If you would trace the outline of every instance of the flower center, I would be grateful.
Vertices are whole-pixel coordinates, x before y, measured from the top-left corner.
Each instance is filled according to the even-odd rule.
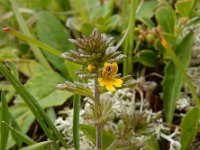
[[[111,63],[106,63],[104,66],[102,74],[102,78],[105,80],[114,80],[116,74],[118,70],[118,65],[115,63],[109,64]]]

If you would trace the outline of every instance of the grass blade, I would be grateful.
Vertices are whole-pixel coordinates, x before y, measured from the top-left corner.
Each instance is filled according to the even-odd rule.
[[[21,129],[19,125],[15,119],[10,112],[10,122],[11,120],[10,126],[12,127],[20,133],[21,133]],[[22,141],[17,135],[16,137],[16,133],[15,135],[12,130],[10,130],[13,138],[16,143],[17,146],[20,147],[22,146]]]
[[[81,96],[76,94],[74,95],[73,106],[73,137],[74,145],[75,149],[79,149],[80,148],[79,137],[79,120],[80,104],[80,100]]]
[[[8,129],[5,125],[4,123],[8,123],[8,125],[10,121],[9,120],[10,116],[9,118],[9,113],[8,108],[7,101],[6,101],[4,92],[2,90],[1,95],[1,144],[0,149],[2,150],[6,150],[7,143],[8,139],[9,130]]]
[[[8,27],[4,28],[3,27],[3,31],[12,35],[13,36],[14,36],[26,42],[30,43],[43,49],[50,53],[51,53],[57,56],[61,56],[61,53],[57,50],[37,40],[29,36],[26,36],[26,35],[19,32],[15,30]]]
[[[51,146],[52,141],[46,141],[38,143],[25,147],[20,149],[21,150],[39,150],[50,149],[50,144]]]
[[[32,36],[25,22],[25,21],[19,11],[18,5],[17,4],[15,0],[10,0],[11,5],[14,13],[16,17],[18,23],[20,27],[24,34],[30,37],[32,37]],[[52,70],[51,66],[50,66],[45,58],[39,48],[32,44],[30,44],[30,46],[32,49],[35,56],[40,62],[41,64],[50,70]]]
[[[6,122],[2,122],[12,133],[14,136],[18,138],[22,141],[28,145],[35,144],[36,142],[26,135],[23,134],[11,126],[7,123]]]
[[[186,67],[188,63],[188,58],[185,56],[189,54],[187,53],[180,53],[178,58],[177,55],[175,53],[167,43],[164,39],[161,39],[161,42],[162,44],[165,48],[167,53],[170,57],[174,65],[178,70],[180,72],[178,77],[182,76],[183,81],[185,81],[188,87],[195,102],[197,106],[200,106],[200,101],[195,89],[192,83],[185,70]],[[174,96],[174,95],[178,93],[173,93],[173,97],[175,98],[170,102],[174,104],[171,104],[170,107],[168,107],[166,106],[164,110],[165,110],[165,114],[166,116],[167,122],[171,122],[173,118],[173,114],[175,107],[175,102],[177,98],[177,96]],[[184,48],[188,52],[189,47],[186,47],[185,43],[188,42],[193,41],[189,38],[194,35],[190,33],[187,37],[187,39],[181,43],[183,43],[183,45],[181,45],[180,49],[178,48],[176,49],[182,52]],[[170,98],[170,95],[167,95],[170,93],[165,93],[164,91],[163,98],[167,103],[167,99],[165,98]],[[163,87],[167,88],[166,86],[168,85],[166,79],[164,79],[163,83]],[[170,75],[174,76],[173,72],[169,72],[169,75],[172,74]],[[177,91],[178,92],[180,93],[180,84]],[[181,62],[179,58],[183,59],[182,60]],[[167,78],[171,79],[169,77]],[[169,86],[168,88],[170,89]],[[164,88],[163,91],[165,90]],[[169,66],[168,68],[170,68]],[[186,57],[183,57],[184,56]],[[181,84],[182,86],[182,83]]]
[[[134,33],[135,25],[135,18],[136,10],[137,0],[131,0],[130,7],[130,16],[128,24],[128,28],[129,30],[127,37],[125,41],[124,49],[124,53],[127,57],[128,58],[124,60],[123,69],[123,75],[125,75],[132,74],[133,70],[132,66],[133,62],[132,57],[134,44],[134,40],[135,32]]]
[[[36,99],[29,93],[21,83],[14,78],[10,72],[6,69],[4,65],[0,62],[0,71],[13,86],[18,92],[21,96],[25,102],[36,118],[44,131],[49,138],[50,140],[54,141],[55,146],[57,145],[55,137],[60,141],[67,150],[67,148],[68,146],[65,141],[61,134],[58,131],[55,127],[53,123],[51,121],[47,116],[43,109],[41,107],[38,103]],[[52,133],[52,132],[56,135],[54,136]],[[50,130],[52,131],[51,133]]]

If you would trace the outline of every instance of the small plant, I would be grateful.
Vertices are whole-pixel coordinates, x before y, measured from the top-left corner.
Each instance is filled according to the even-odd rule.
[[[131,76],[120,77],[120,74],[117,74],[118,70],[118,66],[117,62],[121,61],[125,56],[119,51],[114,47],[110,46],[113,39],[112,37],[109,37],[104,34],[98,33],[97,29],[94,29],[92,33],[89,37],[79,38],[75,40],[70,38],[70,41],[78,46],[78,50],[74,51],[70,51],[62,54],[62,57],[66,59],[75,63],[83,65],[83,69],[81,70],[75,71],[76,75],[81,79],[93,79],[93,85],[91,86],[88,85],[88,82],[85,83],[75,82],[74,83],[67,81],[63,84],[59,84],[57,87],[60,89],[64,89],[81,95],[89,97],[92,101],[91,105],[92,113],[91,119],[93,124],[96,128],[96,147],[98,150],[102,149],[102,130],[105,124],[109,117],[109,115],[105,114],[107,108],[103,105],[101,97],[102,94],[108,91],[112,92],[116,91],[116,89],[128,87],[135,85],[134,81],[129,79]]]

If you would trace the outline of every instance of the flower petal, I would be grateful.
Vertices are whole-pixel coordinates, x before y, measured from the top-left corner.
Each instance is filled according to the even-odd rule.
[[[112,62],[112,76],[115,76],[118,71],[118,65],[115,61],[113,64]]]
[[[114,78],[113,85],[117,87],[121,87],[123,82],[121,79],[117,78],[115,80]]]
[[[103,78],[98,78],[98,83],[99,81],[100,86],[105,86],[107,84],[106,80],[103,80]]]
[[[112,82],[108,82],[106,85],[106,89],[109,91],[115,91],[115,87],[114,87]]]

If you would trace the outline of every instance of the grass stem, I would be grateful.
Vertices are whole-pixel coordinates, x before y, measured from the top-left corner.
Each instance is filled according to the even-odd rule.
[[[80,145],[79,140],[80,139],[79,134],[79,121],[80,105],[80,100],[81,96],[76,94],[74,95],[73,104],[73,140],[75,149],[78,150],[80,149]]]

